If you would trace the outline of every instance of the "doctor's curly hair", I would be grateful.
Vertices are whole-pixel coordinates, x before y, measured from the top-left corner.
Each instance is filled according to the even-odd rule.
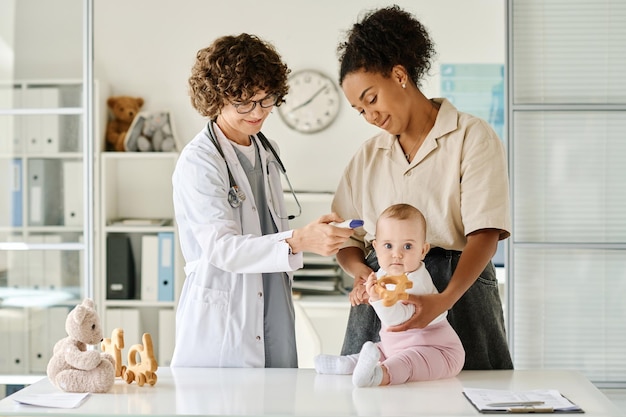
[[[224,36],[217,39],[209,46],[198,51],[188,82],[192,106],[203,116],[214,119],[221,113],[226,101],[244,101],[254,96],[258,90],[263,90],[270,94],[274,94],[278,96],[277,106],[283,103],[288,90],[287,80],[290,70],[280,57],[274,46],[254,35],[243,33],[236,36]]]
[[[426,28],[411,14],[403,10],[397,5],[367,12],[347,33],[347,40],[339,44],[337,48],[340,64],[339,84],[341,85],[345,77],[352,72],[363,70],[367,72],[378,73],[385,77],[389,77],[394,66],[401,65],[405,68],[410,78],[419,87],[422,78],[430,70],[435,51],[434,44]]]

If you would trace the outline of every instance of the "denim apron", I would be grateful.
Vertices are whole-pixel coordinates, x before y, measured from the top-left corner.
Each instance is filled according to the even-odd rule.
[[[476,281],[448,312],[447,319],[458,334],[466,352],[465,363],[463,369],[469,370],[514,369],[507,343],[502,306],[498,290],[498,284],[493,263],[489,263]],[[373,308],[368,303],[351,307],[341,355],[347,355],[360,352],[362,345],[367,341],[379,341],[380,322]],[[424,263],[440,293],[446,288],[461,256],[461,252],[436,248],[432,248],[425,258]],[[378,261],[373,250],[366,259],[367,265],[375,271],[379,269]]]

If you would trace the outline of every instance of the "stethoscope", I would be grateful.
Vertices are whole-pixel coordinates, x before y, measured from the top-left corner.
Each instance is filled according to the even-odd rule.
[[[225,161],[228,174],[230,187],[227,198],[231,207],[235,208],[239,208],[246,197],[244,192],[237,186],[228,164],[224,153],[215,133],[213,125],[214,121],[210,121],[207,126],[209,137],[224,160]],[[257,136],[265,150],[270,152],[273,156],[273,160],[269,160],[267,164],[268,173],[269,175],[269,165],[272,163],[276,164],[279,169],[278,171],[282,173],[289,187],[294,200],[298,208],[298,213],[294,215],[289,215],[283,218],[277,210],[278,218],[291,220],[301,215],[302,209],[293,187],[286,172],[286,169],[280,158],[268,139],[259,131]]]

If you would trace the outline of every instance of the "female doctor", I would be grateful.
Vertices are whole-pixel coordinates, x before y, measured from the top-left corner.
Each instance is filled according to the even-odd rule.
[[[281,104],[288,90],[287,77],[290,71],[272,45],[255,36],[243,33],[237,36],[223,36],[205,49],[198,51],[189,82],[192,106],[211,121],[182,151],[173,175],[173,199],[182,252],[186,262],[186,276],[176,315],[176,342],[171,367],[297,367],[294,314],[291,291],[292,272],[303,266],[302,251],[308,251],[327,256],[335,253],[352,234],[352,230],[332,226],[327,223],[344,220],[333,214],[328,214],[300,229],[289,230],[280,174],[285,172],[274,146],[259,132],[273,107]]]

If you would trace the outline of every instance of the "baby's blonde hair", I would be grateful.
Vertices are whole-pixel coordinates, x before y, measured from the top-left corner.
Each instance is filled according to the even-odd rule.
[[[426,236],[427,228],[427,223],[425,218],[421,211],[415,207],[409,204],[402,203],[396,204],[390,206],[381,213],[378,219],[378,221],[384,218],[394,219],[401,220],[413,220],[419,223],[419,225],[423,232],[423,238],[427,237]]]

